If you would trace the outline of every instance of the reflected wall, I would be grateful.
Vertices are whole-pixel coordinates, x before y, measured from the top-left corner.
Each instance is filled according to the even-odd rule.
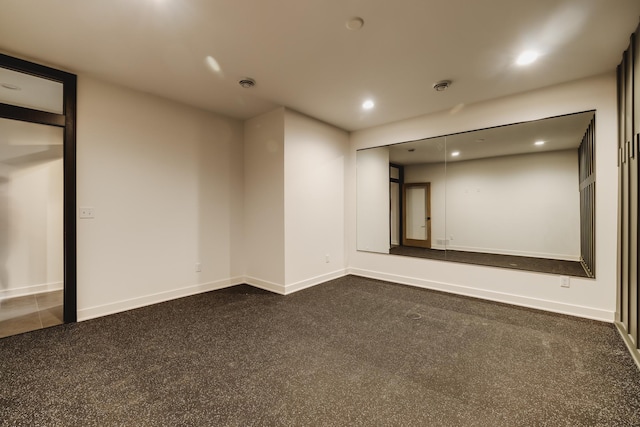
[[[430,212],[425,215],[424,226],[431,230],[428,250],[442,252],[432,257],[447,260],[447,251],[515,256],[575,262],[581,262],[581,216],[578,148],[596,114],[590,111],[528,122],[357,151],[357,250],[387,253],[395,246],[418,246],[407,242],[406,230],[399,230],[399,244],[393,240],[395,222],[388,220],[383,225],[382,214],[397,204],[390,202],[389,184],[383,187],[383,180],[389,180],[388,168],[383,169],[384,158],[379,158],[378,175],[367,165],[374,152],[388,152],[390,163],[402,168],[404,176],[402,185],[428,183],[430,187]],[[412,211],[406,199],[399,202],[405,225],[415,220],[406,218]],[[376,202],[369,198],[373,180],[377,182]],[[373,235],[377,245],[370,244]],[[375,216],[379,217],[377,222],[370,220]]]

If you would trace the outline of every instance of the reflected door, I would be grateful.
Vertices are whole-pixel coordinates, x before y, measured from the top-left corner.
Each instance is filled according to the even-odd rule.
[[[430,183],[413,183],[403,185],[403,211],[404,215],[403,228],[404,245],[409,246],[427,248],[431,248],[431,229],[430,206]]]

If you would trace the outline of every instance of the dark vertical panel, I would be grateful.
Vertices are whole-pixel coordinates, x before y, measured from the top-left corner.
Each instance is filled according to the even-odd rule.
[[[623,89],[620,93],[621,96],[620,103],[621,120],[620,139],[622,155],[621,163],[622,175],[622,188],[621,218],[622,224],[621,231],[622,235],[621,260],[621,282],[622,286],[621,305],[621,321],[628,333],[629,321],[629,189],[628,146],[626,138],[626,82],[628,54],[628,49],[624,54],[621,70],[622,83]]]
[[[580,212],[580,239],[581,261],[584,268],[590,277],[595,277],[595,269],[596,265],[595,258],[595,179],[594,156],[593,156],[595,144],[595,116],[591,121],[586,130],[578,150],[579,170]]]
[[[618,203],[617,240],[617,289],[616,320],[622,324],[624,311],[622,295],[623,291],[622,272],[623,268],[622,245],[622,239],[624,226],[622,222],[623,200],[622,196],[625,183],[622,178],[622,142],[624,122],[623,93],[624,84],[623,83],[624,71],[621,63],[617,68],[617,100],[618,136],[617,144],[618,152],[617,160],[618,166]]]
[[[629,147],[629,157],[628,161],[629,175],[629,229],[629,284],[628,299],[629,321],[628,329],[630,337],[634,343],[637,343],[638,325],[637,308],[637,272],[638,218],[638,156],[635,149],[634,138],[634,105],[633,101],[634,93],[634,75],[635,37],[632,35],[628,52],[625,87],[625,140]]]
[[[640,231],[638,227],[639,216],[638,207],[639,189],[640,191],[638,168],[638,159],[640,156],[640,61],[640,25],[634,34],[633,59],[633,79],[632,77],[633,87],[632,94],[633,100],[632,104],[633,112],[632,116],[633,122],[632,137],[631,142],[635,148],[636,158],[636,175],[633,184],[635,187],[634,195],[636,204],[636,210],[633,219],[636,227],[634,236],[636,240],[635,255],[632,261],[637,267],[639,258],[637,243],[640,240],[638,234]],[[636,349],[640,348],[640,296],[638,278],[636,274],[636,279],[633,284],[634,290],[632,293],[635,297],[632,303],[634,308],[636,329],[635,334],[633,338],[636,345]]]
[[[64,81],[64,106],[66,122],[65,124],[64,167],[64,258],[64,312],[64,322],[77,322],[77,284],[76,217],[76,114],[77,80],[76,75],[68,75]]]

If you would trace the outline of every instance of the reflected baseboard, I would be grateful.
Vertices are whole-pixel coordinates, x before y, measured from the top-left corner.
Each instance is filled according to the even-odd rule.
[[[0,289],[0,300],[10,298],[28,295],[31,295],[48,292],[62,290],[63,288],[63,281],[53,282],[48,283],[25,286],[17,288]]]
[[[391,255],[395,255],[428,259],[464,263],[469,264],[536,272],[588,278],[591,277],[580,261],[572,261],[535,257],[463,251],[448,250],[446,251],[405,246],[398,246],[390,250]]]

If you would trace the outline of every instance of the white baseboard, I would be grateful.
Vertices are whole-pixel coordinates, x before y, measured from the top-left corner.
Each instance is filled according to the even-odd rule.
[[[346,272],[345,268],[336,271],[295,283],[287,286],[252,277],[238,277],[202,284],[125,300],[84,309],[79,309],[77,313],[78,321],[82,321],[142,307],[167,301],[188,296],[220,289],[241,284],[247,284],[262,289],[282,295],[286,295],[337,278],[344,276]]]
[[[21,287],[20,288],[0,289],[0,300],[4,299],[47,292],[59,290],[63,290],[63,282],[52,282],[50,283],[40,284]]]
[[[474,288],[455,284],[435,281],[356,268],[346,268],[287,285],[283,285],[252,277],[237,277],[178,289],[78,310],[78,320],[81,321],[129,310],[174,299],[225,288],[241,284],[246,284],[281,295],[287,295],[349,274],[445,292],[515,305],[613,323],[616,313],[605,310],[506,293]]]
[[[344,276],[348,273],[346,269],[341,269],[333,272],[328,273],[308,279],[291,284],[285,286],[284,294],[286,295],[320,284],[330,280],[336,279]]]
[[[413,286],[483,299],[563,314],[607,322],[612,323],[615,317],[615,312],[595,308],[563,303],[541,299],[487,290],[480,289],[449,283],[432,281],[423,279],[392,274],[356,268],[351,268],[347,270],[352,275],[388,281],[401,284]]]
[[[142,307],[167,301],[188,296],[220,289],[244,283],[244,277],[238,277],[212,282],[205,283],[144,296],[93,307],[78,310],[77,315],[78,321],[82,321]]]

